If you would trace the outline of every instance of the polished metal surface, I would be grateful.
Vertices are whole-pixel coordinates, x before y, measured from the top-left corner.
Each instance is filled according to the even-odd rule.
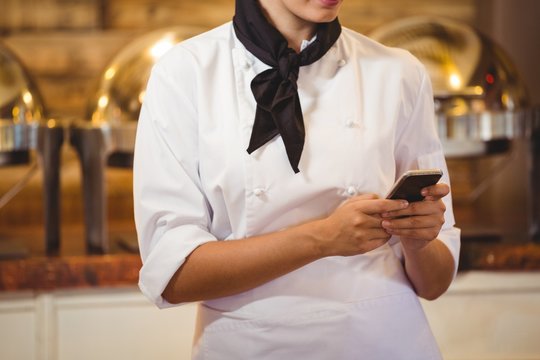
[[[46,118],[43,103],[38,90],[34,85],[22,64],[10,50],[0,44],[0,166],[5,166],[28,163],[32,162],[31,168],[35,168],[40,165],[43,181],[43,199],[45,242],[45,253],[50,254],[55,254],[59,252],[60,234],[60,151],[64,136],[64,127],[55,120]],[[0,199],[10,200],[25,184],[25,180],[21,179],[19,183],[0,195]],[[36,157],[30,156],[31,151]]]
[[[136,126],[150,72],[157,59],[177,43],[202,32],[202,28],[188,27],[173,27],[153,31],[137,38],[121,50],[104,70],[95,93],[88,105],[87,118],[73,122],[72,126],[77,128],[88,129],[95,127],[102,129],[104,138],[104,145],[108,153],[124,153],[131,154],[134,149]]]
[[[0,166],[5,165],[18,158],[17,154],[27,151],[36,146],[36,133],[35,129],[37,125],[43,118],[43,107],[40,94],[31,81],[22,64],[10,50],[0,44]]]
[[[11,152],[24,151],[35,147],[36,140],[35,135],[35,130],[36,124],[28,123],[16,123],[11,120],[6,120],[2,119],[0,122],[0,152]]]
[[[468,24],[450,19],[423,16],[402,19],[380,27],[370,34],[372,38],[386,45],[405,49],[409,51],[423,63],[429,73],[433,88],[439,133],[444,143],[447,156],[481,154],[487,149],[482,142],[492,140],[511,139],[527,134],[530,127],[528,112],[528,96],[523,82],[509,57],[498,45]]]
[[[105,123],[114,126],[137,121],[151,69],[157,59],[177,43],[204,31],[200,28],[186,27],[172,27],[153,31],[134,40],[118,53],[104,71],[95,95],[90,102],[88,110],[88,119],[95,125],[101,125]]]
[[[90,253],[107,253],[110,247],[108,239],[106,220],[107,216],[107,208],[105,186],[105,167],[110,166],[131,168],[137,123],[147,83],[152,67],[160,57],[177,43],[202,32],[202,28],[182,27],[173,27],[154,31],[138,38],[121,50],[103,72],[95,95],[89,103],[87,119],[72,122],[70,132],[70,140],[80,156],[83,179],[83,187],[85,226],[87,248]]]

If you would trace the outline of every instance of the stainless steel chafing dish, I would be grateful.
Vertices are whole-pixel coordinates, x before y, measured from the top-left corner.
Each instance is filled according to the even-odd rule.
[[[83,176],[83,197],[87,248],[89,252],[100,253],[108,252],[109,248],[106,219],[107,215],[105,172],[107,166],[130,168],[132,165],[136,126],[147,82],[152,67],[159,57],[177,43],[201,32],[203,29],[186,27],[175,27],[157,30],[139,37],[122,49],[106,68],[99,82],[98,88],[88,107],[87,119],[73,122],[70,131],[70,140],[80,156]]]
[[[529,107],[527,91],[513,63],[503,49],[470,25],[459,21],[435,17],[413,17],[396,21],[377,28],[370,36],[386,45],[407,49],[424,64],[429,74],[433,87],[437,128],[442,141],[450,172],[457,225],[462,228],[464,238],[512,242],[529,240],[538,237],[540,218],[540,193],[538,189],[540,164],[538,146],[538,112]]]
[[[0,44],[0,166],[4,167],[23,164],[31,164],[29,173],[12,188],[0,196],[0,207],[4,206],[24,185],[39,165],[34,161],[35,157],[41,166],[43,174],[43,180],[45,239],[45,249],[48,254],[56,253],[59,249],[60,234],[59,177],[60,147],[63,141],[63,127],[58,125],[57,121],[46,118],[41,97],[21,63],[12,52]]]

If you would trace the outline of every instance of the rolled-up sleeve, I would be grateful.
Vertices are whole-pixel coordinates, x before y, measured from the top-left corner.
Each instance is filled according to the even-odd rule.
[[[397,168],[395,172],[398,176],[405,171],[411,169],[439,168],[443,170],[443,177],[441,181],[450,185],[450,179],[442,146],[437,132],[434,114],[434,104],[431,83],[422,65],[419,65],[420,72],[415,103],[405,121],[399,124],[396,136],[396,145],[395,152]],[[455,226],[455,222],[452,205],[451,193],[442,199],[446,207],[445,222],[438,237],[448,248],[454,259],[454,276],[457,272],[460,249],[460,229]]]
[[[191,252],[202,244],[217,239],[208,231],[212,216],[211,209],[202,190],[198,174],[198,146],[197,113],[194,99],[196,80],[194,72],[190,69],[189,54],[177,48],[171,55],[167,56],[154,66],[148,84],[138,124],[134,157],[134,201],[135,221],[141,256],[143,264],[139,276],[139,286],[144,295],[159,307],[173,306],[160,296],[173,275],[180,267]]]

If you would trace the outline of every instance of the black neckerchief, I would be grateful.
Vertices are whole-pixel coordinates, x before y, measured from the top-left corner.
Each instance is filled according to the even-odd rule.
[[[247,151],[249,155],[278,134],[282,137],[290,164],[295,173],[299,172],[298,166],[305,141],[305,131],[302,112],[298,94],[297,83],[300,66],[309,65],[321,58],[332,46],[338,38],[341,32],[341,26],[337,18],[331,22],[318,24],[315,40],[299,53],[288,47],[288,42],[284,37],[265,17],[257,0],[236,0],[236,11],[232,21],[236,35],[247,50],[271,68],[255,76],[251,83],[251,88],[257,104],[255,118],[249,145]]]

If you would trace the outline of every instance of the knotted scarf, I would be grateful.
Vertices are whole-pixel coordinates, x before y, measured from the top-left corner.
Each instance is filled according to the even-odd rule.
[[[299,73],[299,67],[312,64],[323,56],[332,46],[338,38],[341,32],[341,26],[337,18],[331,22],[318,24],[315,40],[299,53],[288,47],[288,43],[284,36],[266,19],[257,0],[236,0],[236,6],[233,24],[236,36],[248,51],[271,68],[255,76],[251,83],[251,89],[257,104],[255,118],[249,145],[247,151],[250,154],[262,146],[278,134],[282,137],[290,164],[295,173],[299,172],[298,166],[305,141],[305,131],[302,111],[298,94],[297,82]]]

